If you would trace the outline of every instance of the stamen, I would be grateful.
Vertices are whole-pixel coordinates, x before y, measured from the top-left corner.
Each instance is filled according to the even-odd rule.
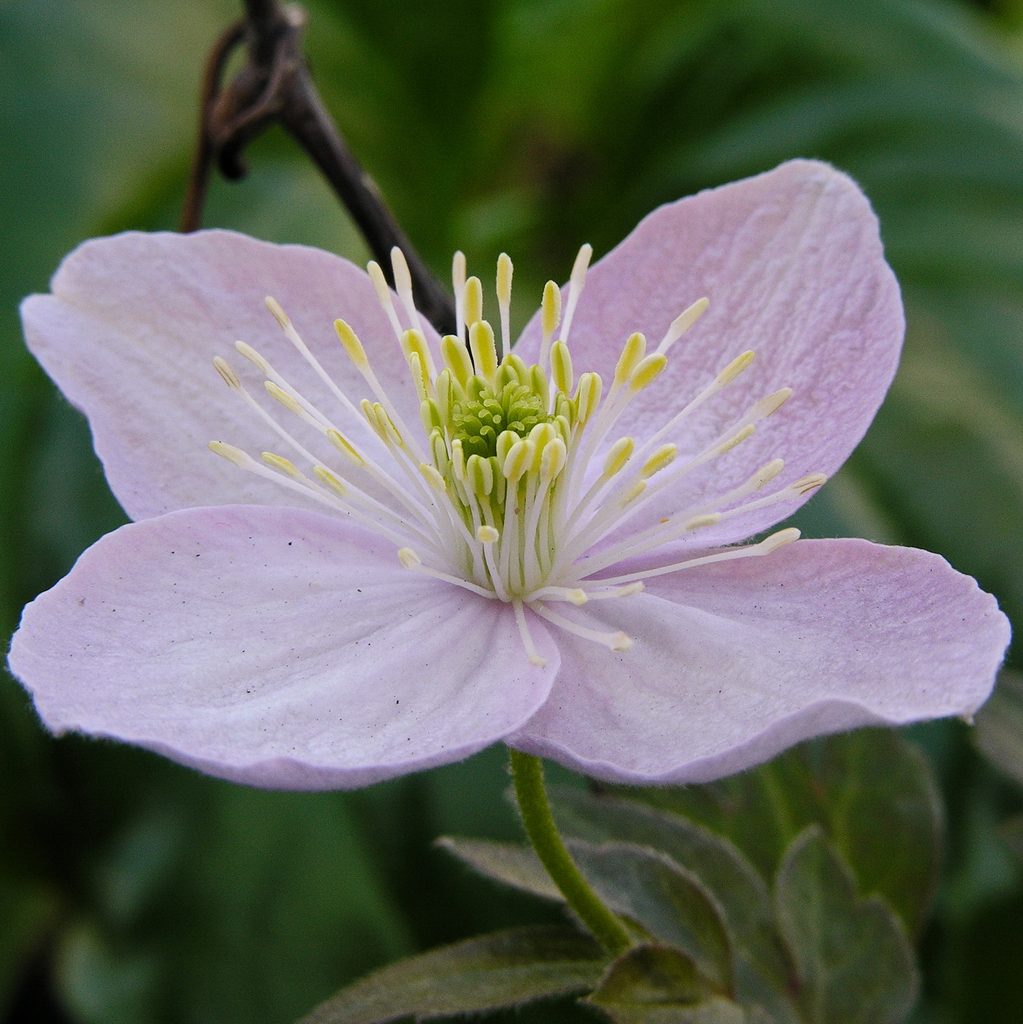
[[[511,351],[510,305],[512,288],[513,266],[511,259],[506,253],[501,253],[498,259],[497,269],[496,288],[499,309],[501,333],[501,345],[499,355]]]
[[[466,325],[470,328],[475,323],[481,320],[483,315],[482,284],[478,277],[473,276],[467,279],[464,294],[464,308]]]
[[[604,584],[624,584],[714,563],[749,557],[763,557],[798,539],[802,535],[797,528],[786,528],[769,536],[757,544],[728,548],[713,554],[700,556],[667,565],[606,578],[595,581]]]
[[[614,652],[621,652],[629,650],[633,645],[632,639],[622,631],[606,632],[597,630],[587,627],[551,610],[540,602],[530,606],[535,612],[554,624],[579,637],[598,643]]]
[[[530,662],[539,667],[546,666],[546,659],[539,655],[531,636],[521,600],[514,600],[512,604],[516,621],[523,644]]]
[[[548,281],[544,288],[541,307],[541,321],[542,337],[538,365],[545,370],[548,365],[548,359],[551,341],[560,321],[561,313],[561,293],[556,283],[552,281]]]
[[[409,320],[409,326],[415,330],[421,330],[421,325],[413,294],[412,279],[405,256],[399,247],[393,246],[390,252],[392,267],[395,283],[395,290],[405,310]]]
[[[403,567],[410,570],[457,586],[487,599],[497,599],[493,591],[479,586],[464,579],[423,564],[422,559],[412,548],[404,547],[397,552],[399,560]]]
[[[367,265],[367,269],[381,306],[390,323],[396,338],[400,339],[403,333],[403,329],[395,309],[391,290],[381,267],[374,261],[370,261]]]
[[[703,315],[709,306],[709,300],[705,297],[696,301],[680,314],[672,323],[657,348],[657,353],[666,353],[674,343],[692,327]]]
[[[452,283],[455,302],[456,335],[463,343],[465,337],[464,330],[465,326],[464,317],[464,296],[466,281],[466,257],[461,250],[455,252],[452,262]]]
[[[566,344],[569,340],[570,330],[575,311],[584,286],[587,270],[593,252],[591,244],[584,244],[580,249],[574,262],[570,278],[568,299],[566,305],[561,335]]]

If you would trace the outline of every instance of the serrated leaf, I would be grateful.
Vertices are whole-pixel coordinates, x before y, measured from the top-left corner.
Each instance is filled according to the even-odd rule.
[[[892,730],[866,729],[802,745],[750,772],[702,786],[664,789],[614,789],[614,793],[687,817],[729,837],[766,876],[773,876],[789,843],[808,825],[821,825],[852,867],[863,893],[879,892],[895,907],[911,932],[917,933],[926,917],[937,880],[942,820],[940,800],[928,762],[912,744]]]
[[[999,676],[996,688],[992,696],[976,716],[976,726],[974,737],[978,747],[993,764],[1023,787],[1023,674],[1004,669]]]
[[[770,892],[766,883],[742,853],[729,841],[675,814],[607,795],[600,796],[565,787],[552,788],[552,801],[557,819],[565,834],[593,842],[624,841],[658,850],[698,877],[720,904],[736,954],[736,984],[738,997],[765,1005],[779,1022],[794,1020],[786,995],[790,968],[775,927]]]
[[[303,1018],[300,1024],[385,1024],[409,1015],[424,1020],[519,1006],[536,1000],[587,991],[598,982],[605,960],[596,942],[568,927],[526,927],[480,936],[405,959],[381,969],[340,991]]]
[[[594,992],[583,1001],[603,1011],[615,1024],[745,1024],[747,1018],[742,1008],[713,990],[702,976],[691,958],[681,951],[671,947],[647,944],[629,950],[610,965]]]
[[[567,845],[583,873],[598,894],[615,912],[636,922],[653,938],[680,948],[692,958],[700,972],[722,992],[731,992],[734,985],[734,954],[722,912],[716,900],[697,877],[658,851],[628,843],[609,843],[597,845],[573,839]]]
[[[836,851],[815,827],[800,834],[787,852],[775,883],[778,923],[797,970],[797,1002],[806,1024],[898,1024],[905,1019],[916,999],[918,983],[913,953],[894,913],[878,898],[859,899],[852,876]]]

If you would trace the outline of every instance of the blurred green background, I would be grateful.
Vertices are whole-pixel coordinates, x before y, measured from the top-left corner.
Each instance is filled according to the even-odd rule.
[[[884,0],[426,0],[414,7],[384,0],[309,0],[308,52],[321,90],[354,149],[379,183],[410,236],[441,274],[456,246],[480,269],[505,248],[515,257],[520,324],[547,276],[564,277],[582,240],[605,252],[653,205],[805,155],[829,160],[857,177],[875,204],[908,307],[909,337],[898,380],[866,442],[799,520],[810,535],[856,535],[936,549],[993,593],[1023,629],[1023,3]],[[0,678],[0,1021],[270,1023],[291,1021],[347,979],[401,954],[488,928],[551,918],[551,910],[496,892],[429,847],[439,833],[516,836],[500,750],[436,772],[344,796],[247,792],[128,749],[43,734],[20,687]],[[84,547],[125,518],[107,491],[84,425],[23,350],[15,307],[22,295],[43,289],[61,257],[82,238],[124,229],[175,226],[195,130],[198,83],[204,52],[240,6],[229,1],[8,0],[0,5],[0,337],[3,539],[0,549],[0,629],[8,636],[24,602],[59,579]],[[948,841],[938,910],[924,940],[925,996],[913,1021],[1015,1023],[1023,1019],[1023,873],[997,826],[1023,807],[1023,792],[989,766],[959,722],[915,731],[937,766],[948,804]],[[361,261],[366,251],[332,195],[287,139],[275,131],[255,145],[246,182],[214,184],[205,222],[275,240],[314,243]],[[590,1020],[558,1007],[508,1017],[523,1022]]]

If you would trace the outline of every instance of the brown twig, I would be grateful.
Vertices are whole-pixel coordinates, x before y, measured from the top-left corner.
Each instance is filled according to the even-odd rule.
[[[391,276],[390,251],[395,245],[402,250],[409,265],[417,304],[424,316],[442,333],[454,329],[454,308],[449,294],[430,272],[385,205],[378,189],[357,161],[331,119],[314,84],[301,48],[301,37],[306,21],[304,10],[296,6],[282,7],[277,0],[245,0],[246,18],[226,31],[211,49],[204,76],[199,136],[180,227],[187,232],[199,228],[209,179],[215,165],[227,179],[238,179],[248,172],[242,156],[247,146],[273,123],[279,123],[310,156],[344,204],[390,280]],[[230,55],[244,41],[248,60],[227,85],[222,87],[223,73]]]

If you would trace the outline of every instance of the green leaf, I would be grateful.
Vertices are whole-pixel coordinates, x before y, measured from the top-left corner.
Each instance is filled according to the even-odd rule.
[[[862,892],[879,892],[898,912],[912,934],[919,932],[931,904],[937,880],[942,822],[940,800],[929,764],[919,750],[895,731],[863,730],[802,745],[754,771],[702,786],[664,789],[615,789],[618,795],[680,814],[730,838],[766,876],[773,876],[789,843],[808,825],[820,825],[853,869]]]
[[[303,1018],[300,1024],[382,1024],[411,1015],[421,1020],[520,1006],[532,1001],[590,990],[598,982],[603,966],[602,951],[594,941],[567,927],[526,927],[480,936],[405,959],[381,969],[342,990]]]
[[[736,984],[738,997],[763,1004],[779,1022],[792,1020],[791,1004],[785,999],[790,969],[775,927],[771,896],[767,884],[741,852],[726,839],[675,814],[608,795],[596,795],[565,787],[551,789],[556,818],[565,834],[594,842],[623,841],[659,850],[700,879],[721,906],[736,955]]]
[[[720,991],[731,991],[734,978],[733,951],[720,906],[699,879],[662,852],[628,843],[594,844],[579,840],[569,840],[567,844],[584,875],[604,902],[617,913],[637,923],[649,936],[684,949]],[[563,899],[530,848],[521,845],[448,838],[440,842],[443,848],[486,876],[543,898]]]
[[[787,852],[776,881],[777,916],[781,930],[797,969],[797,1001],[806,1024],[900,1024],[915,1003],[918,983],[912,950],[893,912],[879,898],[858,899],[853,879],[837,852],[816,828],[806,829]]]
[[[681,948],[692,958],[700,972],[722,992],[731,992],[734,985],[734,954],[722,912],[717,902],[697,877],[658,851],[626,843],[591,844],[574,839],[567,844],[583,873],[602,899],[616,912],[635,921],[652,937]]]
[[[748,1018],[742,1009],[732,1001],[723,998],[708,985],[691,958],[681,951],[670,947],[650,944],[632,948],[611,964],[598,986],[585,1002],[600,1009],[616,1024],[744,1024]]]
[[[525,844],[457,837],[441,837],[435,844],[484,876],[513,888],[547,899],[561,901],[563,897],[539,860],[532,848]]]
[[[998,834],[1019,859],[1023,861],[1023,815],[1016,815],[998,825]]]
[[[993,695],[976,716],[975,740],[979,748],[992,763],[1020,785],[1023,785],[1023,674],[1004,669],[1000,675]]]

